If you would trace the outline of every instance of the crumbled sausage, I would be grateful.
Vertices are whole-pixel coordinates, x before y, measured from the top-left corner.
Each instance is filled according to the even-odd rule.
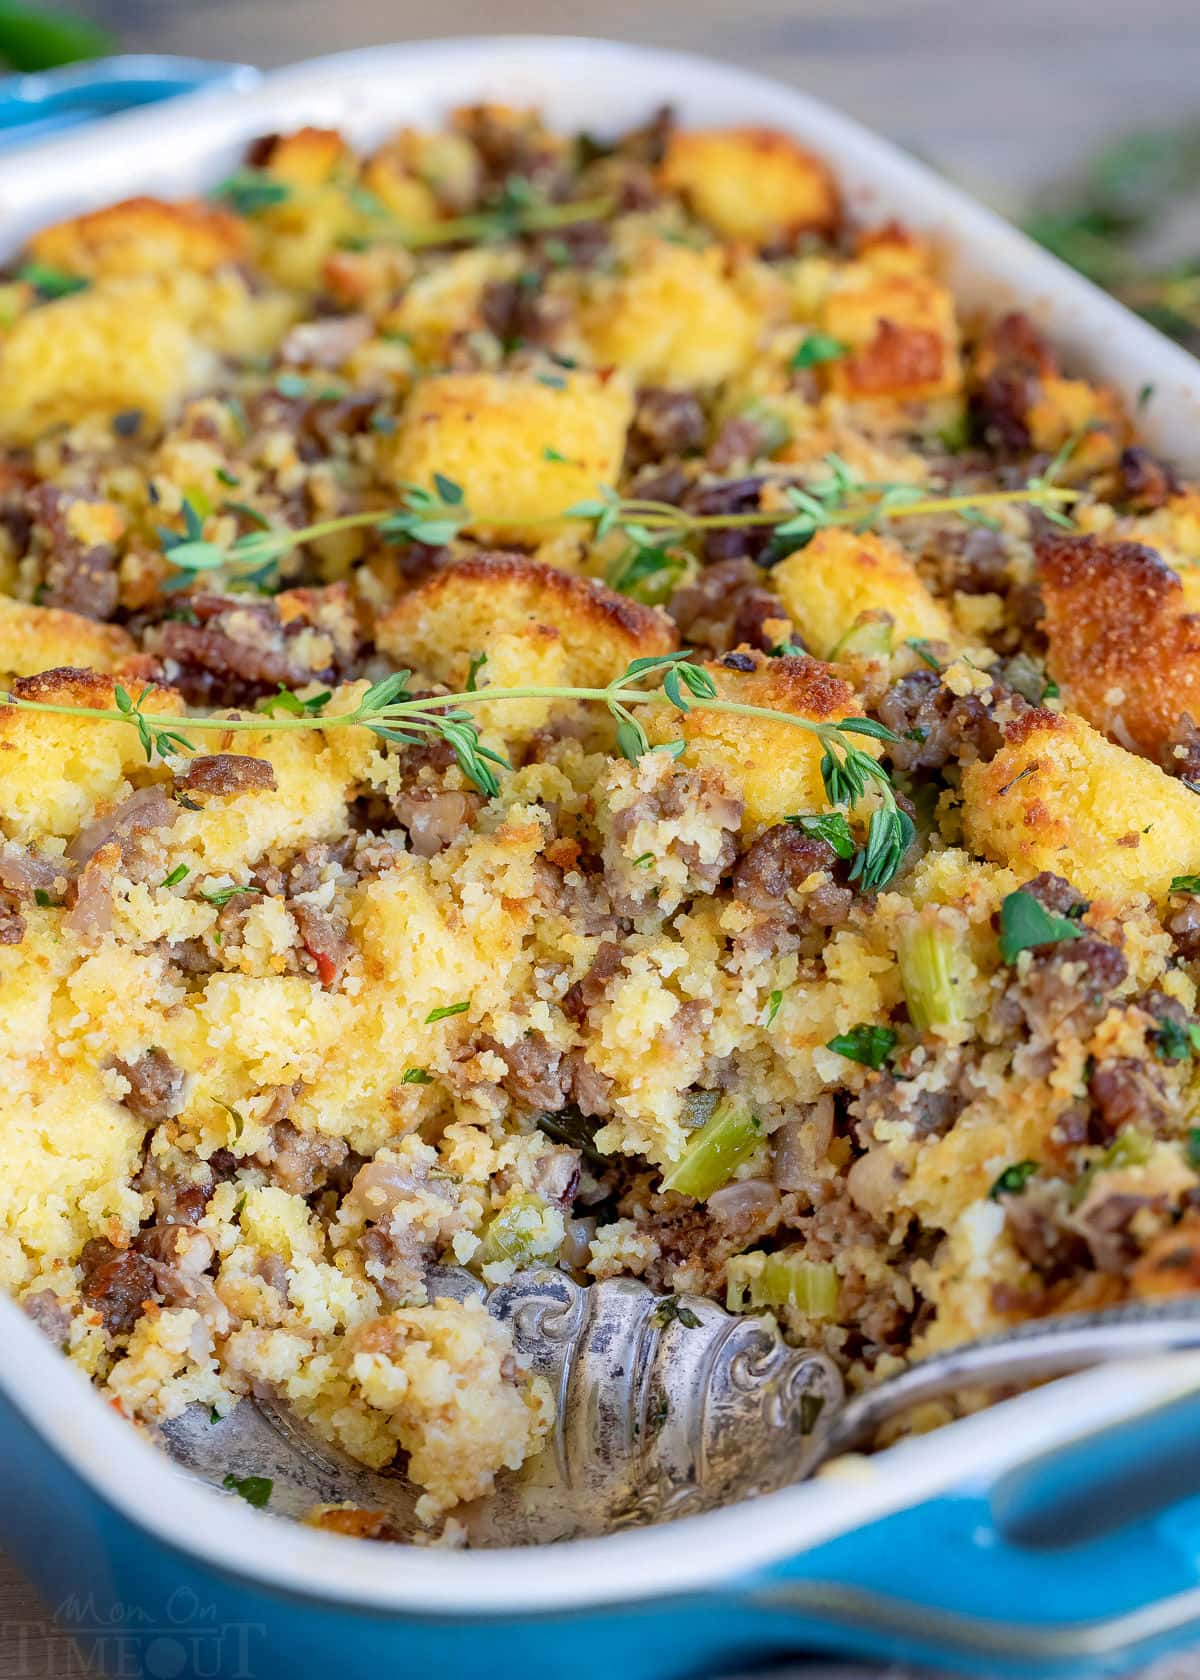
[[[268,760],[228,753],[195,757],[189,762],[186,773],[176,779],[176,787],[190,794],[224,795],[250,790],[275,791],[277,784],[273,767]]]
[[[119,1249],[105,1238],[93,1238],[83,1246],[79,1263],[83,1274],[81,1296],[86,1305],[99,1312],[103,1326],[110,1336],[123,1336],[130,1331],[155,1293],[153,1272],[150,1263],[133,1249]]]
[[[154,1046],[132,1062],[117,1060],[115,1067],[129,1083],[130,1089],[124,1099],[125,1105],[139,1118],[150,1124],[157,1124],[179,1113],[183,1106],[185,1075],[164,1050]]]

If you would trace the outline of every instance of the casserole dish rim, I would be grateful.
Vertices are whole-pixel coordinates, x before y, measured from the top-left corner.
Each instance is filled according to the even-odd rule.
[[[903,1507],[1002,1472],[1029,1456],[1160,1403],[1200,1383],[1200,1356],[1180,1357],[1068,1379],[879,1454],[858,1475],[809,1483],[665,1526],[555,1544],[553,1570],[532,1569],[530,1548],[472,1551],[346,1547],[341,1538],[280,1522],[180,1475],[163,1452],[137,1436],[5,1297],[0,1304],[10,1352],[0,1386],[30,1425],[105,1500],[168,1545],[281,1591],[413,1616],[551,1613],[687,1594],[765,1567]],[[571,36],[498,36],[360,49],[270,73],[247,89],[201,91],[167,107],[129,113],[89,132],[84,156],[75,134],[23,149],[19,178],[0,184],[0,225],[7,240],[60,212],[106,201],[124,190],[169,190],[165,173],[178,164],[197,181],[273,120],[342,122],[353,134],[384,111],[396,69],[423,70],[443,91],[418,90],[420,106],[482,96],[514,83],[513,97],[548,104],[553,121],[570,121],[571,78],[585,64],[596,80],[575,101],[585,108],[606,85],[618,110],[646,109],[670,89],[691,121],[714,104],[710,121],[740,120],[783,127],[828,154],[856,207],[877,199],[876,215],[895,213],[946,242],[955,290],[973,272],[975,293],[998,308],[1019,299],[1079,363],[1115,384],[1131,404],[1148,377],[1159,387],[1143,429],[1155,445],[1184,458],[1200,417],[1200,371],[1190,357],[979,205],[848,118],[781,83],[695,55]],[[349,104],[361,81],[373,83],[365,115]],[[394,98],[393,122],[412,115],[412,93]]]

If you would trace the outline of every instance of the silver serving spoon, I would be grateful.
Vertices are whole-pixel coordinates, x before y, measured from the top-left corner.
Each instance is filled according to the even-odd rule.
[[[489,1292],[465,1270],[437,1269],[430,1273],[430,1297],[480,1295],[494,1316],[511,1324],[519,1356],[552,1384],[558,1420],[545,1450],[517,1473],[500,1476],[494,1494],[458,1511],[473,1545],[538,1543],[594,1535],[702,1511],[803,1480],[833,1456],[870,1444],[881,1426],[915,1405],[967,1389],[1023,1385],[1107,1362],[1200,1347],[1200,1296],[1029,1322],[1016,1330],[937,1354],[847,1401],[840,1373],[826,1354],[788,1347],[770,1318],[731,1315],[707,1298],[658,1296],[645,1284],[623,1277],[583,1287],[558,1269],[524,1272]],[[163,1429],[166,1446],[183,1466],[219,1484],[229,1472],[273,1478],[272,1510],[299,1516],[318,1502],[348,1501],[386,1511],[402,1533],[420,1532],[412,1512],[418,1493],[399,1471],[370,1472],[332,1448],[286,1409],[260,1398],[215,1424],[197,1407]]]

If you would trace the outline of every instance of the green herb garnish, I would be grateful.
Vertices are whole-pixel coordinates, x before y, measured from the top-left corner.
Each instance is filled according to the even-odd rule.
[[[249,217],[287,201],[293,194],[289,184],[265,170],[246,166],[238,170],[212,190],[211,197],[226,203],[240,215]]]
[[[769,1028],[773,1023],[780,1009],[784,995],[782,990],[774,989],[769,995],[762,1025]]]
[[[856,851],[856,844],[846,816],[838,811],[809,815],[795,815],[785,818],[788,823],[827,842],[840,860],[852,859]]]
[[[263,889],[252,885],[236,885],[210,891],[201,890],[197,896],[211,905],[218,908],[222,908],[230,902],[235,896],[247,894],[260,894]]]
[[[257,1510],[267,1506],[273,1490],[273,1478],[258,1476],[249,1476],[240,1478],[229,1472],[223,1479],[222,1486],[238,1495]]]
[[[998,1176],[990,1187],[988,1194],[991,1199],[996,1200],[1002,1195],[1020,1193],[1030,1178],[1040,1170],[1040,1163],[1030,1160],[1023,1160],[1007,1167]]]
[[[1075,919],[1052,914],[1030,893],[1019,890],[1007,895],[1001,906],[999,943],[1001,956],[1006,963],[1013,964],[1022,950],[1039,948],[1082,937],[1084,931]]]
[[[652,1321],[658,1328],[663,1328],[672,1323],[678,1323],[687,1329],[698,1328],[702,1322],[694,1310],[681,1303],[677,1295],[671,1295],[660,1299],[652,1316]]]
[[[433,1024],[447,1018],[459,1015],[468,1011],[470,1007],[470,1000],[464,1000],[451,1005],[434,1008],[427,1016],[425,1024]]]
[[[171,888],[181,883],[187,876],[189,872],[189,867],[182,863],[175,866],[162,881],[161,885],[165,888]]]
[[[860,1023],[844,1034],[837,1035],[827,1043],[827,1048],[857,1063],[879,1071],[892,1054],[897,1041],[897,1034],[890,1028],[876,1024]]]
[[[1169,890],[1170,894],[1181,893],[1193,893],[1200,894],[1200,875],[1179,875],[1172,879]]]
[[[27,263],[16,271],[16,278],[32,286],[42,299],[50,301],[66,297],[89,288],[90,282],[86,277],[60,270],[38,263]]]
[[[809,332],[791,358],[790,365],[794,370],[802,370],[843,358],[848,353],[849,345],[829,335],[821,332]]]
[[[1181,1024],[1169,1017],[1159,1017],[1153,1035],[1156,1053],[1161,1059],[1171,1061],[1188,1061],[1200,1052],[1200,1024],[1194,1023]]]
[[[433,1083],[432,1075],[425,1069],[421,1067],[409,1067],[404,1070],[401,1080],[401,1085],[427,1085]]]

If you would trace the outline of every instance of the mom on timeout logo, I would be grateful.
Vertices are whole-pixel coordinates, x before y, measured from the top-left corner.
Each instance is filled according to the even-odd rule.
[[[214,1605],[205,1605],[190,1588],[179,1587],[168,1597],[158,1615],[141,1606],[97,1603],[93,1596],[67,1598],[57,1608],[52,1622],[21,1621],[0,1624],[0,1673],[8,1680],[70,1680],[86,1676],[99,1680],[258,1680],[267,1673],[264,1624],[219,1620]]]

